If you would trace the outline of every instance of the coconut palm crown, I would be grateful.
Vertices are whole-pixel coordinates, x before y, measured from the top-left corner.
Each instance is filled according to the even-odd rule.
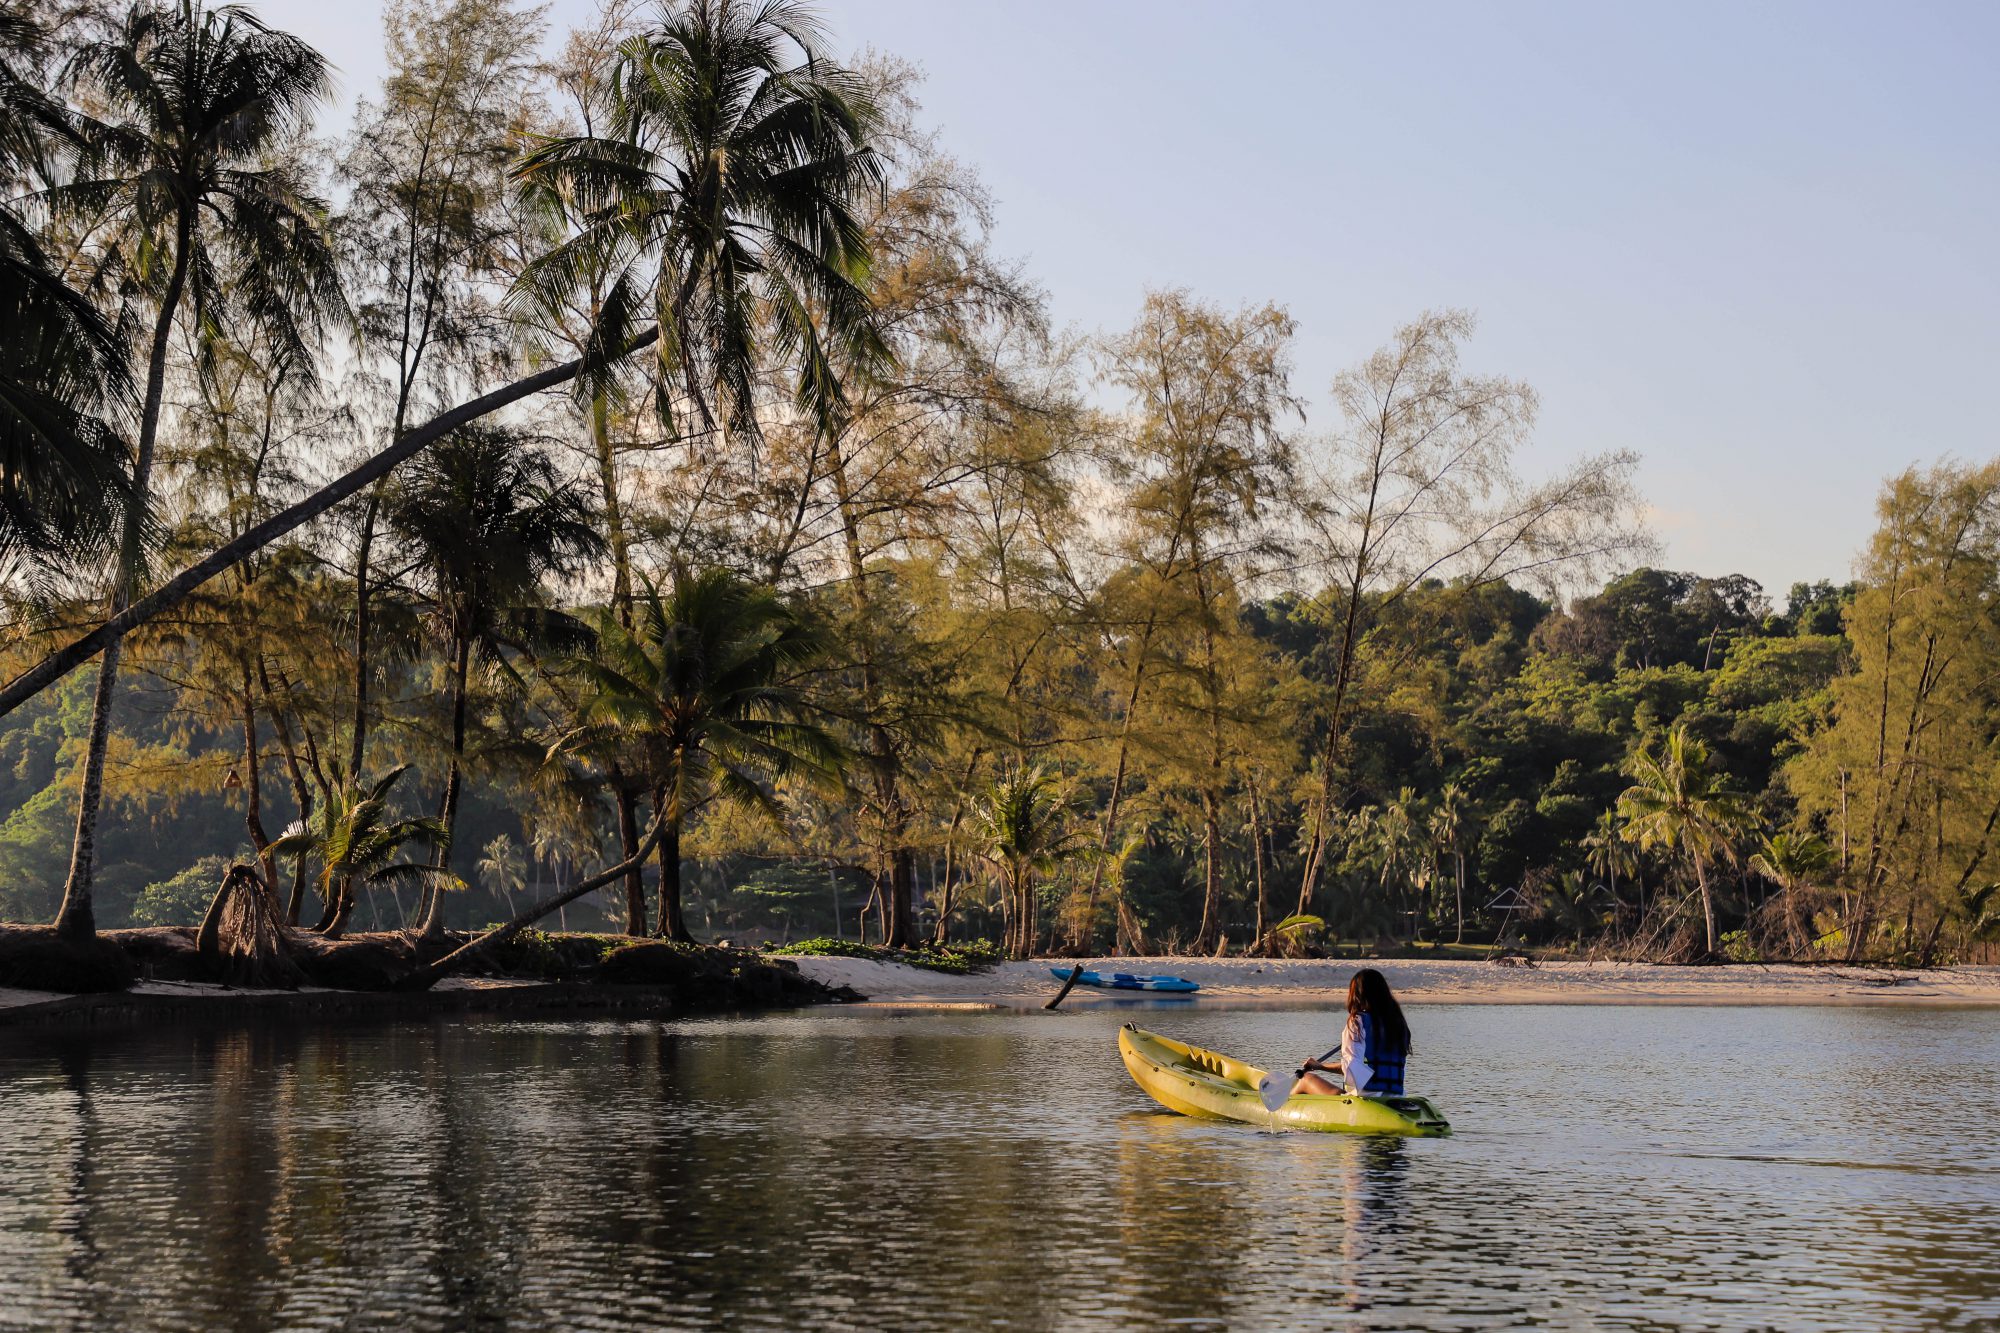
[[[800,408],[829,428],[846,405],[837,364],[876,364],[887,358],[864,288],[870,261],[858,199],[882,183],[883,164],[869,142],[879,116],[865,81],[825,56],[823,33],[811,10],[790,0],[670,0],[653,26],[621,44],[611,77],[609,123],[601,135],[551,138],[525,157],[517,171],[528,191],[559,199],[580,224],[577,236],[528,267],[516,293],[526,304],[553,306],[597,277],[607,277],[592,339],[600,360],[612,361],[649,319],[658,326],[658,410],[672,425],[677,394],[692,410],[699,430],[721,426],[753,445],[759,437],[753,383],[766,350],[795,368],[793,396]]]
[[[450,836],[437,818],[394,818],[389,805],[390,792],[409,769],[401,765],[368,784],[344,783],[316,808],[309,820],[295,823],[268,846],[271,856],[306,856],[320,864],[316,883],[327,905],[320,928],[327,935],[340,935],[354,910],[354,884],[429,884],[442,872],[430,864],[397,859],[410,844],[447,845]]]
[[[1695,874],[1703,908],[1707,956],[1715,956],[1719,941],[1709,867],[1736,861],[1736,841],[1754,822],[1746,798],[1728,784],[1727,775],[1714,769],[1707,747],[1683,726],[1675,726],[1657,747],[1649,745],[1634,757],[1627,770],[1634,783],[1620,796],[1617,811],[1623,823],[1622,836],[1644,851],[1659,848],[1686,857]]]
[[[35,184],[56,175],[80,143],[73,121],[44,85],[50,58],[45,32],[25,14],[0,11],[0,200],[0,300],[0,572],[18,564],[37,575],[56,571],[109,544],[127,486],[129,461],[124,444],[102,413],[124,406],[132,388],[126,361],[109,318],[64,280],[32,222],[40,207]]]
[[[779,818],[778,787],[793,781],[837,789],[851,754],[824,725],[821,710],[804,689],[804,678],[826,660],[830,646],[821,628],[770,590],[719,568],[698,572],[676,568],[665,588],[643,579],[629,629],[608,609],[600,620],[597,652],[574,663],[589,695],[582,722],[557,747],[586,754],[641,754],[663,831],[660,844],[662,900],[659,934],[682,941],[690,938],[681,913],[679,847],[686,820],[712,802],[725,801]]]

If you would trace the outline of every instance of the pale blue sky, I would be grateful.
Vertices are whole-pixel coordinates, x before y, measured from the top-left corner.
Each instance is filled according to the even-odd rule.
[[[1321,404],[1329,378],[1426,306],[1469,306],[1483,321],[1469,364],[1525,378],[1543,393],[1539,458],[1624,446],[1644,454],[1641,479],[1669,565],[1759,578],[1778,596],[1792,579],[1844,576],[1869,533],[1879,481],[1913,461],[1994,453],[1992,391],[2000,348],[2000,86],[1990,62],[2000,43],[2000,5],[1183,3],[1178,0],[1026,0],[991,5],[923,0],[827,0],[821,7],[843,48],[879,46],[923,68],[926,116],[999,199],[998,241],[1049,291],[1058,321],[1088,330],[1126,324],[1149,286],[1182,285],[1218,302],[1281,301],[1299,321],[1298,387]],[[341,67],[344,105],[380,77],[379,0],[262,0],[265,18],[314,41]],[[590,0],[555,0],[550,24],[566,28]]]

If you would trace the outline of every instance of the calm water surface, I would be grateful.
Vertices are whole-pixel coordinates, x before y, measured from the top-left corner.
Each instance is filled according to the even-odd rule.
[[[689,1022],[511,1022],[0,1035],[0,1324],[44,1328],[1130,1327],[1134,1326],[2000,1328],[2000,1012],[1837,1009],[1419,1007],[1411,1089],[1433,1095],[1459,1129],[1452,1139],[1413,1141],[1270,1133],[1159,1114],[1122,1072],[1112,1039],[1123,1018],[1249,1057],[1285,1058],[1332,1042],[1323,1014],[1188,1007],[1053,1015],[847,1011]]]

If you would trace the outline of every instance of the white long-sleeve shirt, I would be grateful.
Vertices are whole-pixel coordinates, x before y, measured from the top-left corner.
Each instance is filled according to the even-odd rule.
[[[1346,1090],[1350,1093],[1355,1093],[1366,1087],[1373,1073],[1373,1067],[1367,1059],[1366,1044],[1359,1015],[1349,1015],[1337,1050],[1331,1050],[1321,1057],[1321,1063],[1333,1063],[1336,1056],[1344,1078]]]

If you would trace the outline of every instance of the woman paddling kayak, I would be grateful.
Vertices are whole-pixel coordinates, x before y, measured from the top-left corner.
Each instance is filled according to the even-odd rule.
[[[1376,1097],[1404,1095],[1404,1067],[1411,1045],[1409,1028],[1385,977],[1376,969],[1362,969],[1353,976],[1347,994],[1347,1019],[1338,1048],[1319,1058],[1305,1061],[1304,1071],[1292,1089],[1293,1094],[1338,1094],[1347,1092]],[[1338,1074],[1340,1082],[1326,1076]]]

